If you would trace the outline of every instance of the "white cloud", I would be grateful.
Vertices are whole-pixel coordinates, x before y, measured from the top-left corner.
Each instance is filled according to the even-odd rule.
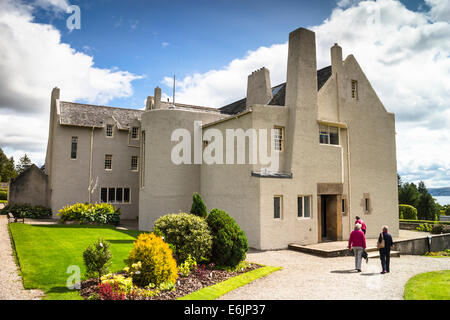
[[[47,10],[50,9],[57,11],[63,11],[65,12],[70,5],[68,1],[66,0],[36,0],[34,3],[35,5]]]
[[[163,42],[161,43],[162,47],[166,47],[170,45],[171,44],[167,42]]]
[[[10,150],[24,150],[37,148],[41,150],[40,162],[45,152],[48,129],[47,125],[51,89],[57,85],[61,90],[61,99],[72,101],[85,101],[89,103],[105,104],[113,98],[128,97],[133,94],[131,82],[142,77],[115,68],[107,69],[95,67],[93,57],[81,52],[76,51],[67,44],[61,42],[60,32],[51,25],[40,24],[33,21],[32,6],[8,0],[0,2],[0,147],[8,146]],[[55,6],[63,7],[65,1],[40,1],[42,5],[50,3]],[[30,125],[37,122],[36,117],[43,121],[43,126]]]
[[[417,12],[409,10],[400,2],[394,0],[358,1],[344,0],[321,25],[309,27],[316,32],[318,67],[323,67],[330,64],[329,49],[336,41],[343,47],[344,54],[354,54],[388,111],[395,112],[397,121],[397,155],[399,172],[415,179],[425,178],[429,186],[450,185],[450,178],[445,174],[450,167],[450,143],[446,137],[450,135],[450,42],[450,26],[447,13],[449,1],[426,0],[430,8],[429,12]],[[247,75],[254,70],[265,65],[271,72],[272,85],[284,82],[286,75],[287,43],[260,48],[249,52],[245,57],[234,60],[224,67],[204,73],[195,73],[177,81],[177,101],[186,103],[219,107],[246,96]],[[163,81],[167,86],[172,87],[172,77],[166,77]]]

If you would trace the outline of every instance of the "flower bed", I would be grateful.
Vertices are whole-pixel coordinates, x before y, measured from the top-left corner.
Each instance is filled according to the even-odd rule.
[[[151,292],[150,294],[134,294],[127,296],[124,295],[120,298],[132,300],[173,300],[187,295],[201,289],[215,284],[244,273],[260,268],[262,267],[258,264],[244,263],[234,270],[225,270],[217,268],[212,265],[200,265],[187,276],[183,276],[181,272],[178,273],[179,277],[176,281],[174,288],[170,289],[144,289],[140,288],[139,290],[147,290]],[[99,279],[89,279],[82,282],[81,285],[80,295],[85,299],[89,299],[89,297],[98,292]],[[115,275],[127,276],[125,272],[120,272]]]

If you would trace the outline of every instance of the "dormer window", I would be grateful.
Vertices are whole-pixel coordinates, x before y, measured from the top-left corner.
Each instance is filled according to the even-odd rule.
[[[131,134],[131,138],[135,140],[139,139],[139,128],[137,127],[132,127]]]
[[[352,98],[354,99],[358,99],[358,82],[356,80],[352,80],[351,82]]]
[[[108,137],[112,137],[113,135],[113,125],[111,124],[107,124],[106,127],[106,136]]]

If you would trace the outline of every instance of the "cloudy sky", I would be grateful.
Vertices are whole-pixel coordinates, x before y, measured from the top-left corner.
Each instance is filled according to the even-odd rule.
[[[44,162],[48,130],[49,102],[51,88],[60,87],[62,100],[140,109],[144,108],[146,96],[153,95],[153,87],[161,86],[164,94],[171,96],[173,74],[177,76],[177,102],[219,107],[245,96],[247,74],[263,66],[270,68],[272,85],[284,82],[286,75],[287,40],[289,32],[301,26],[316,31],[318,67],[330,65],[329,48],[337,41],[343,48],[344,56],[354,54],[389,112],[396,113],[398,170],[404,181],[424,180],[429,187],[450,186],[450,0],[431,0],[401,1],[389,0],[367,1],[342,0],[304,1],[272,0],[189,0],[153,1],[133,0],[127,1],[105,0],[0,0],[0,147],[16,160],[26,152],[38,166]],[[80,7],[81,29],[68,30],[67,23],[73,13],[70,4]]]

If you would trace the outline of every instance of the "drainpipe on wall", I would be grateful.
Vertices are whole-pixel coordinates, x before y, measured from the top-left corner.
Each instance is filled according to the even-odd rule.
[[[94,127],[93,125],[91,133],[90,150],[90,154],[89,171],[89,175],[88,194],[88,202],[91,203],[91,193],[92,175],[92,171],[93,153],[93,139]]]
[[[348,182],[348,204],[347,206],[348,210],[349,228],[349,232],[353,231],[352,230],[351,210],[351,176],[350,167],[351,169],[350,160],[350,143],[349,132],[349,128],[348,125],[346,130],[347,132],[347,162]]]

